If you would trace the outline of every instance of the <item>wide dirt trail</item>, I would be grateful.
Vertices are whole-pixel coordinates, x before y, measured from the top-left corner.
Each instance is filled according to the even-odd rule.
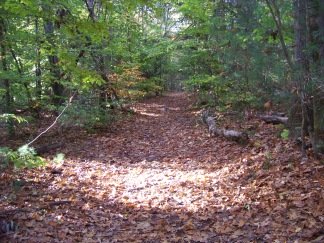
[[[135,115],[115,123],[109,131],[77,138],[77,134],[65,143],[69,145],[62,152],[66,154],[66,161],[56,168],[49,168],[38,171],[26,171],[23,176],[27,179],[25,189],[16,195],[15,204],[25,209],[32,208],[42,208],[42,210],[32,210],[28,213],[22,212],[15,215],[21,228],[11,239],[30,242],[250,242],[267,242],[316,238],[320,228],[321,200],[315,201],[316,195],[320,198],[321,191],[314,189],[309,197],[307,193],[312,190],[306,186],[316,181],[316,175],[306,179],[300,176],[300,168],[288,168],[290,172],[283,172],[283,168],[265,171],[259,168],[267,156],[263,152],[270,147],[261,141],[257,151],[251,145],[243,146],[221,138],[210,138],[206,128],[200,122],[194,110],[190,108],[193,98],[184,93],[173,93],[139,102],[134,107]],[[290,148],[278,142],[278,150],[272,149],[273,156],[287,157]],[[257,129],[254,136],[264,137],[263,129]],[[297,196],[304,192],[303,205]],[[272,134],[270,125],[266,130]],[[35,172],[39,173],[39,177],[35,178]],[[301,219],[304,226],[299,224]],[[305,224],[312,224],[311,228]],[[312,217],[305,216],[311,213]]]

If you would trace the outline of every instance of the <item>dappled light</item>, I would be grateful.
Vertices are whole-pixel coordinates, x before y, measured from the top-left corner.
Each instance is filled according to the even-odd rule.
[[[134,111],[142,115],[153,117],[157,117],[161,116],[161,114],[153,113],[146,112],[146,109],[142,110],[140,110],[134,109]]]
[[[85,0],[81,1],[61,0],[40,1],[0,0],[0,242],[142,242],[146,243],[173,242],[198,243],[229,242],[272,242],[317,243],[324,242],[324,80],[324,1],[314,0],[277,1],[235,0],[125,0],[121,1]]]
[[[178,93],[150,99],[138,103],[134,106],[135,114],[128,119],[116,122],[111,130],[105,134],[88,134],[85,138],[76,138],[72,132],[64,137],[66,147],[58,150],[66,155],[64,162],[53,164],[44,169],[24,171],[12,178],[10,183],[14,183],[19,178],[23,178],[24,182],[14,194],[0,182],[2,195],[1,205],[13,213],[21,228],[12,237],[19,239],[26,239],[30,242],[47,242],[54,238],[63,241],[70,239],[77,241],[121,241],[128,242],[137,237],[141,241],[179,241],[183,240],[204,242],[235,241],[252,241],[262,237],[284,239],[288,236],[298,238],[302,229],[310,234],[321,229],[318,219],[322,211],[318,178],[322,167],[317,164],[318,172],[311,174],[306,165],[300,165],[297,161],[300,154],[293,151],[289,142],[269,136],[277,128],[264,124],[255,130],[255,139],[245,146],[222,138],[209,137],[206,127],[199,120],[198,114],[192,106],[193,97],[185,93]],[[162,115],[153,118],[141,112]],[[273,140],[274,147],[268,147],[269,140]],[[300,177],[304,173],[308,173],[309,178]],[[35,177],[35,171],[40,175]]]

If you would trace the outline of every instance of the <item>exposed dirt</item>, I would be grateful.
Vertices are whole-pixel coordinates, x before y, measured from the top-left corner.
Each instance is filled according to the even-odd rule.
[[[105,132],[94,134],[71,132],[62,138],[67,146],[57,151],[65,154],[64,164],[56,165],[52,164],[42,169],[24,170],[19,172],[7,171],[1,175],[0,188],[0,217],[7,222],[11,220],[19,225],[18,230],[1,235],[4,242],[266,242],[324,242],[324,222],[323,163],[310,158],[306,161],[301,162],[301,155],[295,145],[279,137],[281,126],[268,125],[255,119],[234,118],[225,117],[219,121],[221,126],[248,131],[251,139],[249,145],[241,145],[220,137],[209,137],[207,129],[201,122],[197,110],[192,108],[193,98],[184,93],[173,93],[162,97],[153,98],[137,103],[134,107],[136,114],[127,119],[116,122]]]

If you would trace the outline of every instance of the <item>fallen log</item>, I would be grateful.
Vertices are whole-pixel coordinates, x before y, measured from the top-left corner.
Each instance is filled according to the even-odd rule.
[[[247,133],[233,130],[229,130],[221,128],[217,128],[216,122],[216,118],[211,116],[209,116],[208,111],[204,111],[202,114],[202,118],[205,124],[206,123],[207,124],[210,137],[211,136],[222,136],[229,139],[233,140],[240,143],[246,143],[249,139]]]
[[[287,125],[288,121],[288,117],[284,117],[275,115],[260,115],[259,118],[267,123],[278,124],[283,124]]]
[[[286,113],[282,112],[271,112],[270,115],[273,116],[285,117],[286,115]]]

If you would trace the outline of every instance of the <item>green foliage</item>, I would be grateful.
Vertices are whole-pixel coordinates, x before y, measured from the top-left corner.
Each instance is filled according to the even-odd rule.
[[[58,153],[58,155],[57,153],[53,159],[53,162],[57,164],[60,164],[64,162],[65,155],[62,153]]]
[[[198,93],[200,106],[216,106],[221,109],[244,109],[248,107],[261,107],[265,99],[269,99],[278,104],[288,103],[291,87],[291,74],[288,69],[274,20],[265,1],[247,0],[236,1],[174,0],[103,1],[95,6],[91,14],[84,1],[76,1],[64,0],[60,1],[6,0],[0,6],[0,20],[4,31],[1,35],[4,53],[1,59],[0,86],[0,102],[5,103],[6,113],[12,113],[14,109],[30,107],[36,102],[47,110],[55,110],[63,103],[55,102],[54,96],[66,99],[71,92],[93,94],[97,92],[103,97],[87,102],[77,102],[70,107],[60,121],[62,126],[96,127],[107,124],[112,118],[108,110],[120,106],[120,101],[127,102],[149,95],[161,93],[162,90],[182,90],[184,82],[188,90]],[[292,1],[279,1],[282,30],[289,53],[293,53],[294,42]],[[14,130],[16,123],[27,122],[22,118],[12,114],[2,114],[0,120],[8,124],[8,130]],[[307,94],[316,89],[310,81],[305,87]],[[307,55],[311,55],[315,46],[310,45]],[[317,88],[321,85],[319,77]],[[309,78],[314,80],[314,74]]]
[[[32,168],[44,166],[46,165],[46,160],[41,157],[36,155],[36,154],[35,150],[27,145],[24,145],[17,150],[13,150],[6,147],[0,147],[0,164],[3,168],[11,164],[16,168],[20,169],[23,168]]]
[[[10,114],[4,113],[6,114],[1,114],[0,117],[0,122],[2,121],[6,123],[14,121],[18,123],[23,123],[28,122],[27,119],[24,118],[20,116],[18,116],[14,114]]]
[[[186,86],[188,90],[197,92],[199,95],[199,103],[202,105],[213,106],[217,106],[221,109],[232,107],[233,108],[239,109],[243,108],[247,106],[253,106],[259,102],[258,98],[252,93],[247,91],[243,92],[234,85],[235,82],[218,75],[218,76],[201,75],[197,75],[186,81]]]
[[[209,17],[212,15],[212,10],[211,5],[212,7],[212,2],[210,1],[190,0],[186,1],[185,0],[181,6],[180,6],[179,10],[183,13],[185,17],[191,20],[194,20],[202,22],[207,22]]]
[[[14,114],[5,113],[0,115],[0,126],[2,123],[6,124],[9,136],[13,136],[15,134],[15,130],[18,124],[28,123],[28,121],[27,119],[20,116],[18,116]]]
[[[162,87],[157,84],[161,81],[160,80],[156,78],[152,78],[152,79],[143,80],[143,81],[137,83],[132,87],[135,89],[143,93],[143,96],[155,94],[156,95],[161,93],[163,89]]]
[[[107,109],[106,107],[102,107],[95,103],[95,101],[88,97],[89,100],[85,99],[81,101],[75,101],[65,112],[61,117],[59,121],[60,126],[64,128],[78,127],[82,127],[87,129],[91,129],[99,127],[107,126],[112,122],[114,118],[109,112],[108,107],[113,105],[114,101],[106,103]]]
[[[280,135],[282,139],[286,140],[289,139],[289,130],[287,129],[283,129],[283,130]]]
[[[218,104],[219,104],[219,95],[218,91],[222,91],[226,92],[222,82],[219,78],[215,76],[201,75],[195,75],[197,76],[193,76],[185,82],[187,89],[191,91],[198,92],[199,96],[199,103],[202,105],[214,106]]]

